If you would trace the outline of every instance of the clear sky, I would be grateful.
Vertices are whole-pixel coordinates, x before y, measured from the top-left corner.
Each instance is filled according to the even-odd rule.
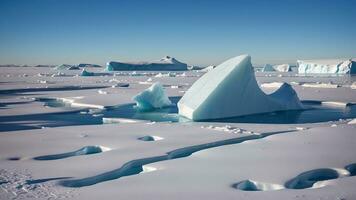
[[[251,54],[254,64],[273,63],[295,63],[296,59],[335,58],[356,57],[356,0],[217,0],[213,1],[205,0],[0,0],[0,64],[58,64],[62,63],[75,64],[82,62],[103,64],[110,60],[127,61],[144,61],[155,60],[167,55],[175,57],[179,60],[194,65],[201,65],[218,64],[228,58],[245,53]]]

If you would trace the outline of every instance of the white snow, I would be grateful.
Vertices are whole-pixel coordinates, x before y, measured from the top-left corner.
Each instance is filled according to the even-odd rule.
[[[307,73],[326,74],[355,74],[356,72],[356,64],[355,60],[351,59],[326,59],[324,60],[299,60],[297,61],[298,73]]]
[[[284,110],[297,110],[303,108],[295,92],[290,85],[285,83],[276,91],[270,95],[266,95],[259,87],[256,81],[251,62],[251,57],[247,55],[243,55],[232,58],[226,61],[204,75],[192,85],[190,89],[185,94],[178,103],[179,114],[187,118],[194,120],[200,120],[226,118],[231,117]]]
[[[166,107],[171,105],[172,103],[169,99],[162,85],[158,82],[156,82],[150,87],[137,95],[133,97],[133,99],[136,103],[137,108],[141,110],[151,110],[153,109]]]
[[[281,82],[272,82],[270,83],[265,83],[261,84],[261,87],[266,88],[278,88],[282,86],[284,84]]]
[[[330,83],[305,83],[301,85],[304,87],[319,88],[335,88],[340,87],[339,85]]]
[[[356,82],[353,82],[350,86],[351,89],[356,89]]]

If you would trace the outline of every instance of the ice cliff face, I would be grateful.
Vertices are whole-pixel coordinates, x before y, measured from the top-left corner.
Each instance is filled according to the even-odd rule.
[[[352,59],[344,60],[338,59],[334,59],[336,60],[299,60],[297,61],[298,73],[309,73],[328,74],[356,74],[356,61]]]
[[[118,62],[112,61],[107,63],[106,71],[111,71],[129,70],[133,70],[137,71],[140,70],[151,71],[149,70],[156,71],[162,71],[166,70],[173,71],[183,70],[187,70],[188,68],[187,64],[180,62],[174,58],[169,56],[166,56],[157,61],[151,62],[130,63]]]
[[[283,83],[279,89],[270,95],[266,95],[259,87],[256,81],[251,61],[251,57],[247,55],[241,55],[228,60],[214,68],[197,80],[185,94],[178,103],[179,114],[195,121],[233,117],[252,114],[286,110],[297,110],[303,108],[296,93],[289,84]]]

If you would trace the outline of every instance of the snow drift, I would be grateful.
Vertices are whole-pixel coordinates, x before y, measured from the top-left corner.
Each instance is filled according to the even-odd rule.
[[[170,106],[172,103],[169,99],[164,90],[163,86],[159,83],[157,82],[147,89],[135,96],[133,99],[136,103],[136,105],[138,109],[143,111],[152,110],[158,108],[162,108],[168,106]]]
[[[151,71],[149,70],[156,71],[161,71],[168,70],[172,71],[187,70],[188,68],[187,64],[185,63],[180,62],[174,58],[169,56],[167,56],[157,61],[151,62],[150,62],[128,63],[112,61],[107,63],[106,70],[109,71],[118,71],[123,70],[121,71],[130,70],[142,70]]]
[[[356,74],[356,63],[355,59],[336,59],[332,60],[328,59],[330,60],[299,60],[297,61],[298,73],[310,73],[329,74]]]
[[[259,87],[256,81],[251,61],[250,55],[241,55],[228,60],[214,68],[197,80],[185,94],[178,103],[179,114],[190,119],[197,121],[201,120],[225,118],[233,117],[252,114],[262,113],[285,110],[297,110],[303,108],[296,93],[289,84],[283,83],[280,88],[270,95],[266,95]]]

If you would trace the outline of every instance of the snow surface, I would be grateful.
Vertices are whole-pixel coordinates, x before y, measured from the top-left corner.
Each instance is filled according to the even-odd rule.
[[[290,85],[285,82],[277,91],[267,96],[259,87],[256,81],[251,62],[251,57],[247,55],[243,55],[232,58],[226,61],[204,75],[193,84],[178,103],[179,114],[183,116],[196,121],[201,120],[225,118],[261,113],[285,110],[298,110],[303,108],[296,93]]]
[[[107,71],[114,71],[135,70],[152,70],[156,71],[163,70],[187,70],[188,68],[187,64],[185,63],[180,62],[174,58],[169,56],[166,56],[157,61],[151,62],[150,62],[128,63],[112,61],[108,62],[106,68]]]
[[[334,60],[328,59],[330,60],[299,60],[297,61],[298,73],[307,73],[326,74],[356,74],[356,64],[355,60],[351,59],[332,59]]]
[[[61,76],[52,76],[56,73],[51,68],[21,67],[2,67],[0,74],[0,199],[173,199],[242,199],[265,200],[286,199],[291,200],[340,199],[356,199],[355,154],[355,116],[312,123],[291,122],[286,124],[262,121],[239,122],[159,122],[149,118],[141,120],[106,114],[104,110],[125,112],[136,103],[131,98],[149,87],[138,83],[145,81],[154,83],[159,81],[173,104],[201,77],[205,73],[196,71],[190,71],[170,77],[166,72],[163,76],[155,77],[159,72],[122,72],[102,73],[100,68],[90,68],[96,75],[88,77],[77,76],[78,71],[62,71]],[[300,76],[293,73],[280,77],[277,74],[258,72],[256,78],[260,84],[281,82],[296,83],[291,85],[301,100],[313,102],[325,109],[331,106],[345,114],[355,111],[356,94],[350,86],[356,81],[354,76]],[[302,87],[304,83],[314,84],[331,83],[341,86],[334,88]],[[262,87],[266,93],[276,92],[276,87]],[[285,118],[291,118],[292,112],[286,112]],[[296,118],[302,117],[307,110],[301,112]],[[157,110],[146,113],[154,116]],[[278,116],[278,113],[271,113],[267,116]],[[98,94],[99,89],[107,94]],[[166,115],[176,114],[177,110]],[[171,105],[168,110],[176,107]]]

